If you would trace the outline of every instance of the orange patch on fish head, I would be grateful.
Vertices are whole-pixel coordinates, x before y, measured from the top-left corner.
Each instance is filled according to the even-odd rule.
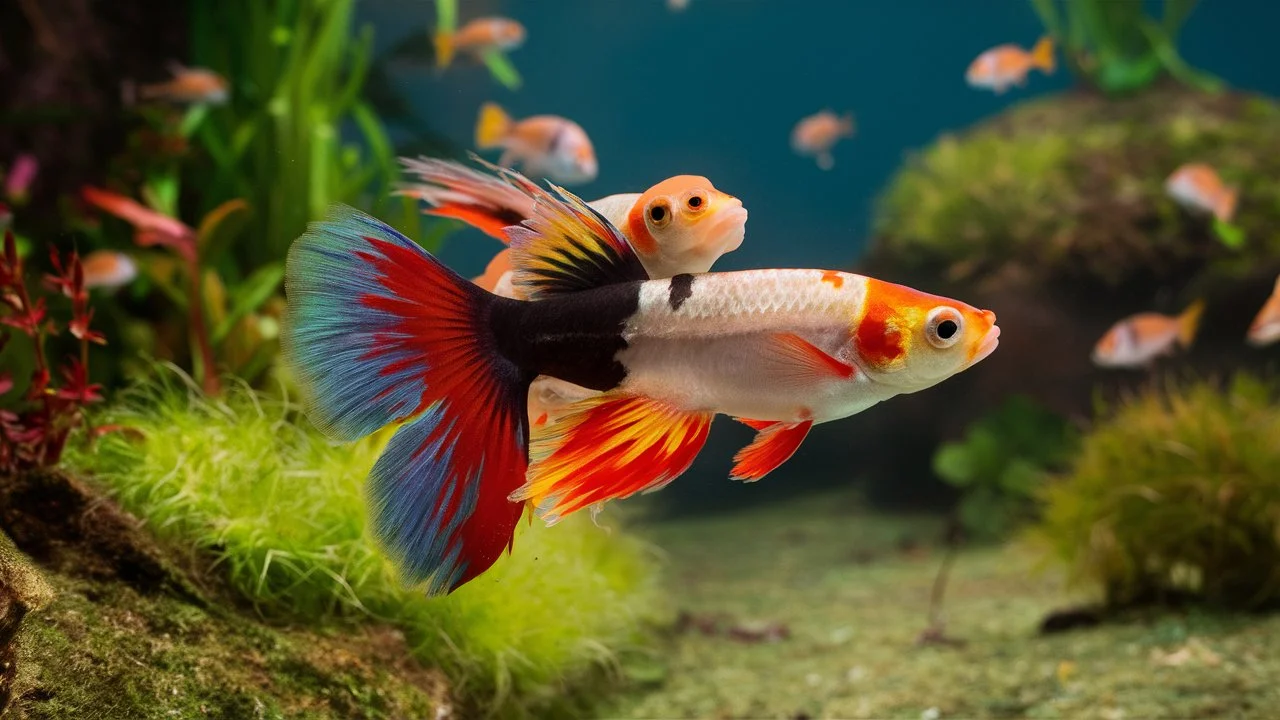
[[[706,272],[720,255],[738,248],[744,238],[747,213],[740,200],[716,189],[706,177],[682,175],[669,178],[651,187],[638,199],[629,216],[628,222],[633,245],[648,264],[679,272]]]
[[[868,279],[862,312],[854,330],[854,347],[864,368],[886,383],[912,389],[928,387],[982,360],[995,350],[1000,333],[994,312],[981,310],[961,302],[874,279]]]

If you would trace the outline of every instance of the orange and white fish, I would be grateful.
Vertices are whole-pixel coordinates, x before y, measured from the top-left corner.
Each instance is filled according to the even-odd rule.
[[[1092,361],[1100,367],[1115,368],[1137,368],[1149,366],[1157,357],[1173,353],[1177,347],[1188,348],[1194,340],[1204,308],[1202,300],[1191,303],[1178,317],[1155,313],[1140,313],[1121,320],[1111,327],[1097,343],[1092,354]]]
[[[392,423],[403,422],[370,473],[368,489],[372,531],[409,581],[433,593],[447,593],[486,571],[509,546],[527,500],[548,523],[579,509],[663,486],[683,473],[701,450],[716,414],[730,415],[759,430],[755,440],[737,455],[732,477],[755,481],[791,457],[813,425],[849,416],[897,395],[923,390],[978,363],[998,347],[994,312],[871,278],[837,271],[789,269],[693,274],[651,280],[628,240],[603,217],[566,190],[546,191],[511,170],[501,176],[535,198],[534,215],[509,231],[516,286],[529,300],[502,299],[461,278],[392,227],[348,208],[339,208],[293,244],[287,261],[283,351],[302,388],[308,415],[316,426],[336,440],[355,440]],[[526,403],[531,381],[544,374],[599,392],[530,444]]]
[[[747,213],[740,200],[716,189],[706,177],[685,175],[669,178],[640,193],[616,194],[588,203],[623,233],[651,278],[664,278],[683,273],[706,272],[719,257],[738,248],[744,239]],[[505,229],[533,216],[536,198],[499,178],[451,161],[424,158],[417,160],[402,158],[402,162],[421,182],[403,186],[398,193],[422,199],[434,207],[428,214],[461,219],[506,243]],[[597,393],[555,378],[541,376],[533,381],[529,401],[530,420],[535,428],[556,422],[571,404]],[[485,290],[504,297],[525,299],[513,283],[514,268],[507,248],[497,254],[474,282]]]
[[[1211,166],[1201,163],[1188,163],[1180,167],[1170,175],[1166,182],[1165,188],[1168,195],[1184,207],[1198,211],[1212,213],[1218,220],[1229,222],[1234,214],[1238,197],[1237,189],[1226,186],[1218,174]]]
[[[792,131],[791,140],[792,149],[801,156],[814,156],[820,169],[829,170],[835,165],[830,149],[842,138],[854,136],[855,127],[852,113],[846,113],[840,116],[829,110],[824,110],[800,120]]]
[[[1251,323],[1246,338],[1248,343],[1255,346],[1265,346],[1280,340],[1280,277],[1278,277],[1272,293]]]
[[[84,276],[84,288],[89,289],[95,288],[114,289],[126,285],[136,278],[138,271],[135,261],[129,256],[121,252],[109,250],[99,250],[90,253],[83,258],[82,265]]]
[[[501,17],[482,17],[470,21],[453,33],[437,32],[434,39],[437,65],[440,69],[448,67],[457,52],[463,52],[478,56],[493,50],[509,51],[519,48],[526,40],[526,29],[522,24],[512,19]]]
[[[228,81],[221,75],[211,70],[203,68],[190,68],[175,62],[168,65],[173,78],[163,83],[145,84],[136,88],[136,96],[144,100],[153,100],[157,99],[180,104],[197,104],[220,105],[226,103],[231,95]],[[131,103],[134,92],[132,86],[125,84],[126,105]]]
[[[495,103],[485,103],[480,110],[474,141],[479,149],[503,148],[498,164],[509,168],[519,162],[524,174],[544,177],[561,184],[579,184],[594,180],[598,172],[598,163],[592,143],[583,128],[573,121],[555,115],[538,115],[515,121]]]
[[[1029,53],[1015,44],[1003,44],[984,51],[969,66],[966,73],[966,81],[971,87],[990,89],[1000,95],[1013,85],[1024,86],[1030,70],[1037,68],[1048,74],[1052,74],[1056,67],[1053,39],[1047,36],[1040,39]]]

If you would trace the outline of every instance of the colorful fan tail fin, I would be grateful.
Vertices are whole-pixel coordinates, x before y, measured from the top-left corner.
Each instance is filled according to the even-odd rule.
[[[488,294],[455,273],[389,226],[344,207],[310,228],[290,249],[286,271],[287,315],[283,339],[284,353],[303,387],[309,417],[327,435],[349,441],[396,421],[417,418],[400,429],[370,475],[375,532],[412,582],[426,582],[431,592],[449,591],[488,568],[509,544],[521,509],[506,498],[524,479],[528,430],[525,405],[531,377],[495,351],[489,317],[516,302]]]
[[[758,427],[758,433],[753,441],[734,456],[735,465],[731,473],[732,480],[757,481],[778,467],[793,455],[806,437],[812,425],[812,421],[807,420],[799,423],[788,423],[778,422]]]
[[[706,441],[713,413],[685,412],[650,398],[610,393],[578,402],[575,411],[536,435],[530,449],[531,462],[526,484],[511,496],[513,500],[532,500],[540,517],[551,525],[569,513],[606,501],[660,488],[686,471]]]
[[[613,284],[649,280],[649,275],[624,235],[601,214],[569,191],[549,183],[555,194],[543,190],[516,172],[505,169],[502,173],[536,200],[533,213],[521,226],[508,229],[507,234],[511,241],[516,285],[522,287],[530,299],[591,289]]]
[[[419,182],[400,186],[397,194],[418,198],[433,206],[428,214],[459,219],[506,243],[505,228],[519,224],[533,213],[534,201],[528,194],[501,177],[481,172],[455,161],[427,158],[400,158],[407,172],[417,176]]]

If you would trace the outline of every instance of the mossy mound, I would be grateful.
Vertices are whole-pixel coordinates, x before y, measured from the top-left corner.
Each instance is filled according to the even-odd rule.
[[[927,271],[957,279],[991,273],[1011,263],[1043,279],[1088,280],[1112,287],[1130,281],[1160,281],[1184,278],[1207,264],[1229,271],[1277,257],[1280,246],[1280,152],[1280,104],[1266,98],[1237,94],[1208,95],[1170,86],[1121,100],[1074,92],[1025,103],[957,135],[945,135],[932,146],[911,158],[880,199],[870,265]],[[1164,183],[1171,172],[1187,161],[1213,165],[1227,184],[1241,188],[1239,206],[1233,223],[1244,230],[1248,244],[1239,252],[1230,251],[1212,234],[1211,219],[1182,210],[1165,194]]]
[[[640,648],[650,615],[662,606],[656,590],[656,564],[649,548],[626,534],[596,526],[583,514],[552,528],[521,524],[512,551],[488,572],[446,597],[430,598],[406,586],[367,530],[363,484],[390,432],[341,446],[326,439],[306,421],[296,406],[232,382],[220,399],[207,399],[175,372],[160,370],[154,383],[136,389],[97,421],[126,426],[146,440],[119,433],[102,438],[93,454],[75,454],[71,461],[106,487],[169,547],[195,549],[197,567],[229,585],[236,596],[273,621],[316,627],[385,622],[403,631],[412,654],[427,666],[441,668],[464,702],[475,711],[511,715],[569,712],[604,695],[608,673],[618,659]]]
[[[1101,589],[1112,606],[1172,599],[1192,599],[1227,608],[1280,607],[1280,408],[1274,388],[1242,374],[1225,389],[1203,382],[1145,393],[1128,401],[1084,438],[1080,454],[1066,478],[1048,488],[1043,520],[1034,533],[1077,577]]]

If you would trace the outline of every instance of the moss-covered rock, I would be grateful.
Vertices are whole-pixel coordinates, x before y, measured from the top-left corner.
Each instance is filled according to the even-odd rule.
[[[932,146],[912,157],[881,198],[873,243],[873,264],[939,272],[956,279],[989,273],[1013,262],[1043,279],[1087,281],[1114,287],[1127,281],[1168,281],[1196,274],[1206,263],[1227,271],[1280,255],[1280,155],[1280,104],[1265,98],[1238,94],[1205,94],[1164,87],[1122,101],[1076,92],[1025,103],[959,134],[943,136]],[[1181,210],[1164,192],[1165,179],[1181,164],[1196,161],[1213,165],[1227,184],[1240,187],[1241,198],[1234,223],[1245,231],[1249,243],[1241,253],[1230,252],[1212,235],[1210,219]]]

